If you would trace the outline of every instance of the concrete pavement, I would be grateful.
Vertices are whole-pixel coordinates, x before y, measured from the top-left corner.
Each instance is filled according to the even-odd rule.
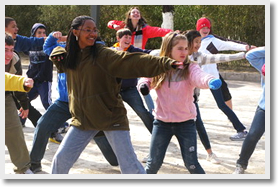
[[[236,133],[236,132],[227,118],[217,107],[212,95],[209,90],[202,90],[199,103],[202,118],[211,142],[213,152],[222,160],[222,164],[218,165],[206,161],[206,152],[198,138],[198,151],[199,161],[207,174],[231,174],[234,170],[236,161],[241,148],[242,141],[234,142],[229,139],[230,136]],[[249,129],[254,115],[261,92],[259,80],[255,82],[232,80],[226,79],[233,97],[233,110],[244,125]],[[69,172],[73,174],[93,174],[97,173],[104,174],[119,174],[119,168],[110,166],[101,154],[94,142],[92,142],[86,148],[74,166]],[[126,105],[128,112],[128,116],[130,123],[132,141],[134,148],[139,160],[141,160],[148,154],[151,135],[147,131],[140,119],[130,107]],[[184,165],[181,158],[178,141],[174,137],[168,148],[164,163],[158,174],[189,174]],[[267,160],[265,152],[265,135],[259,142],[255,151],[250,160],[249,166],[245,173],[256,174],[265,174],[265,163]],[[53,143],[49,143],[45,156],[42,162],[43,166],[43,170],[42,174],[50,173],[50,167],[52,158],[59,145]],[[28,119],[24,131],[28,148],[30,151],[32,144],[34,127]],[[10,160],[7,149],[5,151],[5,174],[13,173],[13,166]],[[57,83],[57,79],[56,71],[54,71],[52,90],[53,102],[57,97],[57,93],[56,89]],[[40,102],[39,98],[31,102],[42,114],[45,112]],[[150,92],[154,100],[156,97],[155,92]],[[237,74],[233,77],[239,77]],[[249,77],[245,75],[242,77]]]

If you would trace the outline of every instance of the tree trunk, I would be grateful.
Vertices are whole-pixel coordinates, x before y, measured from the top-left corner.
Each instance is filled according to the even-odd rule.
[[[161,27],[161,28],[165,28],[174,30],[173,14],[174,10],[174,6],[172,5],[163,5],[162,8],[162,13],[163,21]]]

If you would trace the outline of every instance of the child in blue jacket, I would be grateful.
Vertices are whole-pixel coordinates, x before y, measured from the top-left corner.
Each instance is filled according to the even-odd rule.
[[[260,139],[264,133],[265,131],[265,77],[263,69],[265,64],[265,47],[258,47],[247,52],[246,57],[246,58],[252,66],[260,72],[261,76],[261,81],[262,93],[256,110],[255,115],[250,128],[249,132],[244,141],[241,149],[240,156],[236,163],[236,168],[233,174],[244,174],[244,172],[247,168],[249,160],[255,150],[257,144]]]

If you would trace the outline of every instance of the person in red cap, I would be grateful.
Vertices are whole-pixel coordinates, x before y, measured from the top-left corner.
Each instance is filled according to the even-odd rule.
[[[207,17],[202,17],[197,21],[196,26],[196,30],[200,32],[201,36],[201,48],[198,50],[204,54],[216,54],[220,51],[225,51],[229,50],[238,51],[247,51],[254,47],[242,42],[234,41],[226,39],[212,34],[211,22]],[[228,118],[232,123],[234,128],[237,132],[236,134],[231,136],[230,139],[233,141],[240,141],[244,140],[247,134],[245,126],[241,123],[236,115],[232,110],[232,97],[229,91],[227,84],[219,73],[217,66],[217,64],[207,64],[202,66],[202,70],[213,75],[217,78],[220,78],[222,82],[222,86],[217,90],[211,90],[212,93],[216,101],[219,108],[225,113]]]

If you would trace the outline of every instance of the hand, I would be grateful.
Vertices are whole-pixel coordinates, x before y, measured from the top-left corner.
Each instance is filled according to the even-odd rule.
[[[177,62],[177,61],[173,63],[172,64],[171,66],[175,69],[179,68],[177,69],[183,69],[184,67],[184,63],[182,62]]]
[[[55,31],[57,32],[53,32],[52,36],[58,39],[60,39],[62,37],[62,33],[59,31]]]
[[[18,115],[23,119],[27,118],[29,113],[29,109],[24,110],[22,107],[19,109],[20,114]]]
[[[24,81],[24,86],[32,88],[34,83],[33,79],[29,78],[26,78]]]
[[[150,91],[149,90],[148,86],[146,84],[142,84],[140,87],[140,93],[141,91],[142,95],[144,95],[144,96],[149,94]]]
[[[63,60],[64,58],[64,54],[58,54],[60,55],[55,55],[51,57],[53,60],[57,60],[59,62]]]
[[[211,79],[209,82],[209,88],[213,90],[216,90],[220,88],[222,84],[222,81],[219,79]]]
[[[252,45],[246,45],[246,51],[248,51],[252,49],[257,48],[256,46]]]

